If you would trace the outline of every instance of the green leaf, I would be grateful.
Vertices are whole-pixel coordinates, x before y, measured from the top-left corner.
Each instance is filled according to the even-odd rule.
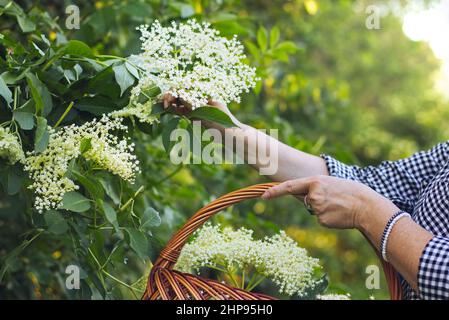
[[[97,180],[96,181],[96,177],[90,176],[86,176],[77,171],[71,168],[70,173],[87,191],[88,191],[92,198],[97,199],[103,199],[104,197],[104,192],[102,184]]]
[[[287,52],[285,53],[291,54],[297,52],[299,49],[295,43],[291,41],[284,41],[277,45],[275,49],[275,50],[280,51]]]
[[[171,148],[172,141],[170,141],[170,136],[173,130],[178,126],[179,122],[179,118],[172,118],[169,122],[164,125],[162,132],[162,140],[164,148],[167,151],[165,152],[169,152]]]
[[[150,97],[154,97],[158,96],[161,92],[161,90],[158,86],[154,86],[143,90],[142,91],[146,96]]]
[[[272,48],[276,45],[279,40],[280,36],[280,30],[278,26],[275,26],[271,29],[270,34],[270,47]]]
[[[63,55],[67,54],[72,55],[80,56],[88,58],[90,58],[94,57],[94,55],[91,48],[85,43],[81,41],[77,40],[69,40],[61,49],[60,54]]]
[[[118,222],[117,219],[117,214],[113,207],[108,203],[106,202],[101,201],[101,205],[107,221],[112,225],[117,233],[121,233],[121,231],[119,228]]]
[[[14,84],[24,78],[29,69],[28,68],[24,70],[22,70],[19,72],[15,72],[11,70],[6,71],[2,73],[0,77],[3,78],[4,82],[7,84]]]
[[[14,111],[13,116],[14,120],[18,122],[20,127],[24,130],[29,130],[33,129],[34,125],[34,114],[29,112],[25,112],[19,111],[20,109]]]
[[[61,208],[67,210],[80,213],[80,212],[84,212],[90,209],[91,205],[89,199],[88,199],[79,193],[75,191],[73,191],[66,193],[63,197],[63,199]]]
[[[254,58],[256,60],[258,60],[260,57],[260,53],[258,48],[254,43],[250,41],[246,41],[245,43],[246,47],[249,52]]]
[[[135,80],[135,79],[126,68],[125,64],[122,63],[113,67],[116,82],[117,82],[121,89],[120,96],[122,96],[125,91],[131,86],[132,86]]]
[[[80,150],[81,154],[83,154],[88,151],[92,148],[92,138],[83,138],[81,141],[80,146]]]
[[[45,213],[44,214],[44,219],[47,225],[48,226],[47,231],[56,235],[61,235],[67,232],[68,228],[68,224],[64,218],[59,212],[53,210]]]
[[[259,46],[264,53],[267,49],[267,45],[268,39],[267,30],[262,26],[258,29],[257,34],[257,41]]]
[[[126,231],[129,236],[129,242],[130,246],[143,261],[148,255],[149,253],[149,245],[147,240],[144,234],[140,231],[136,229],[132,228],[125,228]]]
[[[106,193],[116,206],[120,204],[120,185],[117,181],[117,179],[112,179],[101,178],[99,181]]]
[[[227,114],[220,110],[214,107],[201,107],[192,111],[189,115],[189,117],[193,119],[197,119],[209,121],[219,124],[225,127],[234,127],[235,125],[231,119]]]
[[[148,207],[144,212],[141,218],[141,223],[140,227],[144,230],[146,230],[149,228],[156,227],[160,225],[161,223],[161,219],[159,214],[154,208],[150,207]]]
[[[77,110],[88,112],[95,115],[100,115],[114,111],[117,107],[111,100],[100,96],[93,97],[88,97],[80,99],[74,106]]]
[[[39,153],[44,151],[47,147],[49,140],[49,134],[47,126],[47,121],[45,118],[41,117],[37,117],[37,128],[35,134],[35,139],[34,150]]]
[[[20,190],[22,186],[22,184],[25,178],[22,171],[18,171],[20,170],[16,168],[18,167],[14,167],[10,169],[8,169],[6,174],[7,184],[6,186],[8,195],[12,195],[17,194]]]
[[[47,88],[35,75],[31,73],[27,73],[26,76],[27,82],[36,105],[36,110],[38,114],[45,116],[49,114],[53,107],[52,101],[50,93]]]
[[[89,79],[88,86],[88,92],[96,95],[100,94],[105,95],[111,98],[115,99],[119,97],[120,92],[120,88],[115,79],[115,75],[112,66],[109,66],[98,73],[93,77]]]
[[[137,79],[139,79],[140,78],[138,70],[137,71],[136,67],[127,61],[126,63],[125,61],[125,66],[130,73]]]
[[[24,33],[30,32],[35,30],[36,26],[34,22],[29,19],[23,10],[19,5],[12,1],[8,1],[1,5],[4,7],[0,12],[0,16],[3,12],[5,13],[12,16],[16,17],[16,19],[21,29]]]
[[[219,35],[232,37],[234,35],[238,35],[245,36],[249,34],[248,30],[249,29],[244,26],[238,23],[237,21],[233,20],[220,20],[222,21],[217,21],[213,23],[213,27],[221,33]]]
[[[113,207],[106,202],[103,202],[103,210],[106,218],[109,223],[113,224],[117,222],[117,214]]]
[[[5,100],[8,106],[10,107],[10,105],[13,101],[12,97],[12,93],[11,91],[6,84],[3,78],[3,75],[0,75],[0,96],[2,96]]]
[[[20,27],[24,33],[26,33],[31,32],[35,30],[36,26],[33,21],[32,21],[25,16],[18,16],[17,19],[18,22]]]

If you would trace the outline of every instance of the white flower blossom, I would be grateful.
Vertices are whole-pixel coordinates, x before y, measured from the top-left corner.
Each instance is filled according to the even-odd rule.
[[[0,158],[6,159],[9,164],[14,164],[19,161],[23,161],[24,157],[24,153],[21,145],[18,139],[18,137],[10,132],[9,128],[0,127]]]
[[[139,56],[141,62],[141,66],[147,74],[142,77],[133,91],[133,95],[139,95],[142,88],[157,85],[163,93],[168,93],[189,103],[193,109],[206,105],[209,99],[224,103],[234,101],[239,102],[241,93],[248,92],[250,88],[254,87],[256,82],[255,69],[247,65],[243,62],[245,58],[244,48],[235,36],[231,39],[220,36],[218,31],[211,28],[208,23],[199,23],[194,20],[190,20],[185,23],[178,24],[174,22],[169,26],[163,28],[157,20],[151,26],[143,25],[138,28],[141,32],[142,52]]]
[[[347,294],[331,294],[317,295],[316,298],[318,300],[351,300],[351,297],[349,293]]]
[[[186,244],[183,249],[176,265],[177,269],[186,272],[198,271],[202,267],[226,266],[225,268],[236,266],[240,268],[253,267],[258,274],[270,279],[278,286],[281,293],[301,296],[305,294],[306,289],[314,287],[318,281],[314,276],[314,271],[320,267],[318,259],[310,257],[305,249],[298,246],[296,242],[290,238],[282,230],[279,234],[259,240],[253,239],[252,231],[242,228],[235,230],[228,227],[222,229],[219,225],[213,226],[207,223],[195,233],[193,241]]]
[[[99,120],[95,119],[80,126],[72,125],[61,128],[57,130],[49,127],[50,138],[47,148],[41,153],[29,152],[24,162],[24,169],[28,171],[33,182],[28,188],[36,190],[35,207],[40,213],[44,210],[54,209],[59,207],[65,193],[79,188],[67,175],[69,165],[72,160],[82,156],[88,161],[103,169],[107,170],[119,176],[123,179],[132,182],[138,167],[138,161],[133,153],[134,145],[129,143],[126,139],[120,139],[109,132],[115,130],[127,130],[126,126],[121,124],[121,119],[111,119],[105,115]],[[81,147],[82,141],[88,141],[89,147],[82,154]]]
[[[131,99],[129,105],[122,109],[117,110],[110,113],[109,116],[113,118],[127,118],[133,116],[139,119],[140,122],[152,124],[154,122],[158,122],[157,116],[151,114],[152,106],[152,102],[150,99],[144,103],[138,102],[138,97],[134,92],[134,87],[131,93]]]

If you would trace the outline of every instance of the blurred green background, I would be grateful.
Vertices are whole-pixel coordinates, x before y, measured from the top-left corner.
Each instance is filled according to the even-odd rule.
[[[241,121],[263,129],[278,128],[280,140],[294,147],[313,154],[328,153],[347,163],[364,165],[377,163],[382,160],[401,158],[446,139],[448,135],[449,104],[435,88],[435,74],[441,67],[427,43],[410,41],[402,32],[401,11],[409,2],[400,0],[399,12],[386,11],[381,18],[381,30],[371,30],[365,27],[366,16],[365,9],[369,4],[388,5],[389,1],[247,0],[203,0],[181,1],[156,0],[108,1],[77,2],[81,16],[80,30],[67,30],[64,25],[67,6],[73,1],[17,1],[26,11],[39,10],[58,20],[59,28],[48,28],[47,37],[52,41],[63,34],[69,39],[78,39],[87,43],[98,53],[125,56],[139,52],[139,35],[134,27],[157,19],[163,22],[193,18],[208,21],[225,35],[237,34],[246,47],[250,64],[258,67],[262,81],[256,93],[245,95],[241,104],[231,104],[230,109]],[[378,299],[388,298],[384,279],[379,290],[369,290],[365,287],[366,267],[373,264],[380,265],[371,247],[357,231],[336,231],[323,228],[294,199],[284,198],[272,202],[252,201],[239,205],[217,217],[221,223],[252,228],[260,236],[284,229],[314,256],[320,258],[330,281],[329,292],[350,293],[354,299],[366,299],[371,295]],[[138,182],[146,189],[142,204],[151,203],[161,213],[162,225],[153,230],[149,260],[153,260],[174,231],[194,212],[213,198],[233,190],[267,180],[243,165],[224,166],[192,165],[176,166],[171,164],[160,140],[140,134],[137,143],[143,172]],[[75,258],[70,242],[53,236],[36,240],[17,257],[17,262],[0,283],[0,298],[75,298],[79,297],[63,288],[64,267]],[[27,230],[26,223],[16,218],[14,209],[5,205],[6,200],[0,199],[0,258],[20,243],[20,235]],[[150,262],[127,262],[133,254],[124,247],[117,258],[113,273],[128,284],[136,281],[148,270]],[[281,41],[287,41],[281,51],[270,44],[270,34],[273,28],[279,28]],[[116,284],[110,283],[108,298],[132,297],[126,288],[116,289]],[[19,32],[16,22],[0,16],[0,31]]]

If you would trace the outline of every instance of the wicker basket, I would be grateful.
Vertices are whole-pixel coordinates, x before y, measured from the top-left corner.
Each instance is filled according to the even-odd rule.
[[[213,201],[194,214],[186,223],[171,239],[160,253],[150,273],[148,280],[147,287],[142,299],[147,300],[206,300],[210,299],[227,300],[274,300],[275,298],[259,293],[249,292],[236,288],[230,286],[217,281],[173,270],[173,268],[187,239],[212,216],[216,213],[234,204],[245,200],[259,197],[269,188],[278,183],[266,183],[252,186],[229,193]],[[392,266],[382,260],[383,266],[389,289],[390,295],[392,300],[400,300],[402,295],[400,283],[396,273]]]

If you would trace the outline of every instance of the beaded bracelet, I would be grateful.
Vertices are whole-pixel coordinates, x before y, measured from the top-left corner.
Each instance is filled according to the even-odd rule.
[[[395,213],[388,221],[383,232],[380,244],[380,251],[383,259],[387,262],[388,262],[386,249],[387,247],[388,238],[393,228],[397,221],[403,217],[412,217],[407,213],[403,211],[398,211],[400,212]]]

